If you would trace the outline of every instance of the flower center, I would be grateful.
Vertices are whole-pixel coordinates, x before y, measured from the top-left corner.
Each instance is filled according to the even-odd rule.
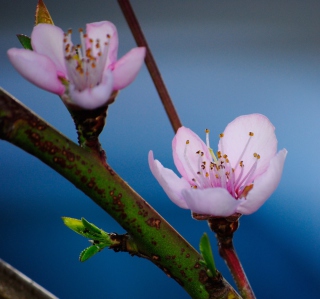
[[[110,35],[106,35],[106,41],[103,42],[98,39],[94,40],[88,37],[87,34],[84,34],[82,29],[79,29],[80,35],[81,45],[74,46],[71,41],[72,30],[68,30],[64,37],[64,52],[68,76],[70,82],[74,85],[76,90],[80,91],[80,92],[87,88],[92,88],[100,84],[102,80],[103,71],[104,71],[107,60],[109,45]],[[96,55],[92,49],[95,48]],[[86,43],[86,39],[90,43]]]
[[[235,165],[232,165],[223,147],[223,142],[221,142],[221,151],[218,151],[216,156],[210,146],[209,139],[209,130],[206,128],[206,144],[211,156],[209,161],[203,152],[199,150],[194,153],[189,153],[188,150],[189,140],[186,141],[184,156],[187,167],[192,174],[191,187],[195,189],[200,188],[202,189],[216,187],[220,187],[228,190],[228,191],[235,199],[246,197],[248,193],[253,187],[253,182],[254,176],[260,156],[258,153],[252,153],[253,161],[243,161],[244,156],[248,150],[248,147],[254,135],[253,131],[248,133],[248,139]],[[197,155],[197,164],[196,162],[197,169],[191,165],[189,157],[191,158],[191,155]],[[220,134],[220,139],[224,137],[224,133]]]

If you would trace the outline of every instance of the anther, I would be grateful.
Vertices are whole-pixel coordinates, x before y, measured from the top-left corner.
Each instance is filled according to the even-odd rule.
[[[250,137],[254,136],[254,133],[253,132],[249,132],[249,136],[252,136]]]
[[[219,136],[220,138],[224,137],[224,133],[220,133]]]
[[[186,144],[189,144],[189,140],[186,140]]]
[[[254,153],[253,156],[258,159],[260,159],[260,155],[256,153]]]

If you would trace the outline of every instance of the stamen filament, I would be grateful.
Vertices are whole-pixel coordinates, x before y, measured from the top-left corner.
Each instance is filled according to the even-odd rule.
[[[247,149],[248,146],[251,140],[251,139],[254,135],[254,133],[253,132],[249,132],[249,138],[239,158],[236,164],[235,169],[236,170],[240,162],[241,161],[244,154]]]
[[[236,189],[242,186],[244,186],[248,185],[257,167],[258,159],[256,159],[256,160],[246,175],[236,187]]]
[[[190,142],[191,141],[187,140],[186,143],[184,151],[184,158],[186,162],[188,168],[190,172],[191,172],[194,177],[193,179],[194,183],[196,183],[196,179],[197,175],[194,171],[193,168],[192,168],[187,155],[187,148]]]

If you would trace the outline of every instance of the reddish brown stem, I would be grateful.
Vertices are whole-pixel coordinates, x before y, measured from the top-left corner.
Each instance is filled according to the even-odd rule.
[[[225,218],[216,218],[212,217],[208,219],[209,226],[214,233],[215,231],[218,241],[219,253],[226,263],[240,292],[241,296],[245,299],[254,299],[256,298],[250,285],[243,268],[234,248],[233,243],[233,234],[237,229],[239,225],[239,220],[240,214],[236,214]]]
[[[219,246],[219,252],[221,256],[225,261],[232,274],[235,281],[242,297],[245,298],[251,299],[255,298],[255,296],[242,266],[234,248],[232,243],[231,241],[231,246],[226,247],[222,245]],[[223,244],[221,243],[219,242],[219,244]]]
[[[182,125],[176,110],[173,104],[169,94],[160,73],[151,51],[145,38],[138,21],[135,15],[129,0],[117,0],[123,13],[134,37],[136,42],[139,47],[145,47],[147,51],[146,50],[146,55],[145,62],[163,105],[167,114],[173,129],[176,132]]]

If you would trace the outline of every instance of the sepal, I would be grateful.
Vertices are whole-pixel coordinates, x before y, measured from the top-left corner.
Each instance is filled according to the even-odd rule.
[[[31,43],[31,38],[26,35],[22,34],[18,34],[16,35],[19,41],[23,47],[25,49],[30,50],[32,51],[33,49]]]
[[[36,8],[35,19],[35,26],[41,23],[44,23],[54,25],[53,21],[49,12],[46,6],[43,1],[44,0],[39,0]]]
[[[103,244],[99,245],[95,244],[93,245],[92,245],[83,250],[80,254],[79,259],[82,262],[84,262],[99,252],[103,249],[109,245]]]

